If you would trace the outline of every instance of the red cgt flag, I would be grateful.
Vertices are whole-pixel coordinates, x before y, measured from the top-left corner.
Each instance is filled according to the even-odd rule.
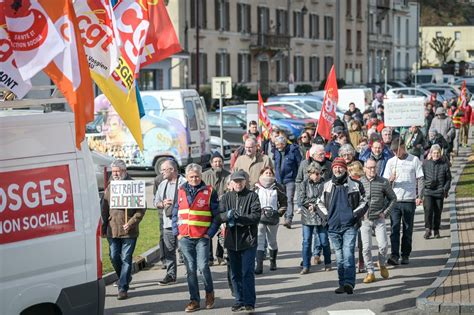
[[[336,109],[338,101],[338,91],[334,65],[333,65],[329,73],[325,87],[325,94],[322,109],[318,123],[316,131],[315,136],[318,134],[327,140],[331,140],[331,129],[336,119]]]
[[[155,63],[167,58],[172,55],[183,50],[180,45],[174,28],[165,5],[164,0],[159,0],[152,2],[148,1],[145,12],[147,15],[147,19],[150,24],[146,34],[145,45],[141,53],[140,60],[140,68],[141,68],[151,63]]]
[[[259,124],[262,128],[262,132],[264,139],[269,139],[272,131],[270,120],[262,98],[261,95],[260,90],[258,90],[258,116]]]

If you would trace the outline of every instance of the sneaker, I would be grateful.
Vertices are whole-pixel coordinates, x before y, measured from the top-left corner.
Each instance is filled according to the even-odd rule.
[[[349,294],[353,294],[353,286],[349,284],[345,284],[343,288],[346,293]]]
[[[118,287],[118,280],[113,283],[113,287]]]
[[[214,264],[214,260],[209,260],[208,265],[210,267],[212,267]]]
[[[345,293],[345,291],[344,287],[341,286],[339,287],[334,291],[336,294],[340,294]]]
[[[126,291],[119,291],[117,296],[117,300],[124,300],[128,298],[128,295]]]
[[[160,286],[164,286],[169,285],[176,284],[176,279],[171,277],[172,276],[166,275],[164,279],[158,282],[158,283]]]
[[[423,237],[426,239],[429,239],[431,236],[431,230],[427,228],[426,230],[425,228],[425,233]]]
[[[245,307],[243,305],[239,304],[235,304],[231,307],[231,311],[234,312],[239,312],[245,309]]]
[[[382,277],[382,278],[386,279],[389,278],[389,272],[386,266],[380,266],[380,273]]]
[[[395,265],[393,266],[399,265],[399,258],[395,256],[393,256],[393,255],[389,257],[387,261],[388,264],[391,265]]]
[[[226,265],[226,262],[224,258],[217,257],[217,264],[219,265],[223,264],[221,265]]]
[[[315,265],[321,264],[322,260],[321,262],[320,256],[313,256],[312,260],[312,264]]]
[[[214,292],[211,292],[207,293],[206,291],[206,309],[213,309],[214,307],[215,299]]]
[[[243,311],[246,312],[254,312],[255,309],[254,306],[249,305],[245,305]]]
[[[194,312],[200,310],[200,303],[198,301],[192,300],[191,300],[187,306],[186,305],[185,312]]]
[[[286,222],[282,225],[284,226],[288,229],[291,229],[291,222],[289,221],[284,221]]]
[[[331,271],[332,267],[331,269],[331,265],[325,265],[324,270],[327,272]]]
[[[438,239],[441,238],[439,231],[440,230],[435,230],[434,233],[434,238]]]
[[[363,283],[371,283],[376,281],[375,276],[373,273],[367,273],[366,277],[363,279]]]
[[[303,268],[300,273],[300,275],[308,274],[309,272],[309,268]]]
[[[406,265],[409,264],[409,257],[405,256],[402,256],[401,263],[402,265]]]

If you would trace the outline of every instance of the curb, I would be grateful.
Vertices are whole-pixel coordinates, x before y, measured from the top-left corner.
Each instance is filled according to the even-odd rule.
[[[160,253],[160,249],[159,245],[158,245],[148,250],[144,253],[138,256],[133,259],[132,270],[132,274],[136,273],[155,262],[158,260]],[[103,276],[103,278],[105,285],[109,285],[115,282],[118,278],[114,271],[110,272]]]
[[[451,202],[450,213],[450,225],[451,247],[451,253],[444,267],[431,285],[416,298],[416,305],[418,309],[431,313],[460,313],[462,309],[469,308],[469,305],[450,303],[444,303],[429,301],[427,297],[431,296],[446,279],[454,267],[458,259],[460,251],[460,245],[458,229],[459,229],[457,219],[456,199],[455,192],[459,179],[462,174],[468,158],[464,156],[455,160],[459,164],[459,170],[453,178],[448,201]],[[469,141],[469,145],[471,145],[471,141]]]

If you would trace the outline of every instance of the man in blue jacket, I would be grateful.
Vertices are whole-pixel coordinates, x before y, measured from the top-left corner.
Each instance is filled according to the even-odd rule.
[[[335,251],[339,282],[339,286],[335,291],[336,294],[346,293],[351,295],[355,286],[355,280],[356,276],[354,252],[357,231],[360,226],[360,220],[364,215],[367,210],[367,202],[363,185],[359,182],[351,179],[347,173],[347,165],[343,158],[339,157],[332,162],[333,177],[324,184],[322,193],[318,199],[317,204],[318,209],[323,215],[327,216],[329,237],[331,241],[332,246]]]
[[[296,176],[297,176],[299,165],[302,159],[298,145],[294,144],[288,144],[287,139],[284,137],[280,136],[275,138],[275,145],[277,150],[275,152],[275,170],[277,183],[282,184],[285,188],[288,201],[288,207],[285,216],[285,221],[284,226],[290,230],[293,218],[294,202]]]
[[[372,159],[376,161],[376,171],[377,175],[382,176],[383,174],[388,160],[394,156],[393,152],[386,146],[380,138],[375,138],[369,148],[368,148],[363,152],[359,155],[359,160],[365,163],[367,160]]]

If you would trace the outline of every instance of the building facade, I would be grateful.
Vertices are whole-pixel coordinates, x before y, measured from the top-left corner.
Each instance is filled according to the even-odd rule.
[[[190,55],[189,60],[173,60],[172,65],[173,69],[172,88],[195,88],[199,79],[199,86],[210,85],[213,76],[231,76],[233,83],[248,86],[254,93],[259,87],[265,95],[269,93],[288,92],[290,82],[295,86],[305,84],[311,85],[315,90],[326,76],[335,60],[336,52],[336,7],[340,0],[192,0],[177,0],[168,2],[168,10],[177,32],[181,44]],[[199,37],[195,29],[199,22]],[[363,62],[356,58],[355,65]],[[354,20],[357,14],[354,7]],[[358,35],[355,31],[354,38]]]
[[[457,63],[464,62],[474,63],[474,26],[426,26],[420,27],[421,37],[421,41],[420,45],[422,50],[422,57],[423,65],[430,66],[441,66],[442,62],[433,49],[429,45],[432,41],[433,38],[438,37],[450,38],[454,39],[454,45],[447,58],[447,61],[453,61]]]

